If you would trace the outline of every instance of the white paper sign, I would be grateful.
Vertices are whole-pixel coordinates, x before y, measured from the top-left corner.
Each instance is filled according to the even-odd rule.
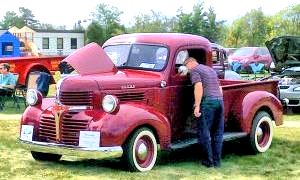
[[[148,68],[154,68],[155,64],[150,63],[152,64],[148,63],[141,63],[139,67]]]
[[[100,132],[90,131],[80,131],[79,142],[79,146],[81,147],[94,148],[98,148],[100,143]]]
[[[31,125],[22,125],[20,138],[25,141],[32,141],[33,133],[33,128],[35,128]]]

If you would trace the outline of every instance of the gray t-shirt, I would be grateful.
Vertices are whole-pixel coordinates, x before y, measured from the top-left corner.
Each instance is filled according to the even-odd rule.
[[[219,80],[215,71],[215,70],[210,67],[205,65],[200,64],[191,70],[190,77],[192,84],[194,84],[198,82],[202,82],[203,90],[203,97],[220,98],[222,99],[223,97],[220,90],[219,86],[220,86]]]

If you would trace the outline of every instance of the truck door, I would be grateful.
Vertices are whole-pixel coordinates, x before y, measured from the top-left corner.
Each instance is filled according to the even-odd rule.
[[[191,117],[193,110],[193,87],[191,83],[188,75],[180,75],[178,71],[180,66],[183,66],[183,62],[188,56],[188,50],[181,50],[177,52],[175,58],[176,58],[172,68],[171,75],[171,84],[170,88],[171,96],[170,110],[170,114],[172,130],[172,142],[179,140],[182,140],[188,138],[193,130],[192,126],[197,124],[193,123]]]

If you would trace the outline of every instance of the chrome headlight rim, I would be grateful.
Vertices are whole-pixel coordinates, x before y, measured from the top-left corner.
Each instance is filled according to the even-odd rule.
[[[112,95],[105,95],[103,99],[102,100],[102,107],[105,112],[110,113],[114,112],[117,108],[118,104],[118,100],[117,97],[116,97]]]
[[[35,89],[28,89],[26,95],[26,102],[28,105],[33,106],[37,104],[38,100],[38,91]]]

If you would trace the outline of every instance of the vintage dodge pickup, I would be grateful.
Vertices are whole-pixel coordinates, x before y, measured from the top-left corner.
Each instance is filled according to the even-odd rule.
[[[34,159],[44,161],[58,161],[63,155],[80,156],[91,158],[122,157],[131,171],[147,171],[153,168],[157,159],[157,150],[168,150],[182,148],[197,143],[196,130],[196,124],[192,115],[193,107],[193,87],[188,76],[183,73],[185,69],[182,65],[185,58],[189,56],[197,59],[201,63],[212,67],[212,50],[209,40],[196,35],[169,33],[121,34],[110,39],[101,47],[94,43],[89,44],[62,60],[74,69],[75,73],[60,80],[57,84],[56,98],[43,98],[38,91],[31,89],[27,92],[27,101],[29,105],[21,117],[20,141],[23,146],[30,151]],[[225,128],[224,141],[243,137],[248,143],[251,150],[256,153],[265,152],[271,145],[273,133],[273,120],[277,126],[282,124],[282,106],[278,98],[278,88],[277,81],[267,81],[261,82],[220,80],[223,89],[225,108]]]

